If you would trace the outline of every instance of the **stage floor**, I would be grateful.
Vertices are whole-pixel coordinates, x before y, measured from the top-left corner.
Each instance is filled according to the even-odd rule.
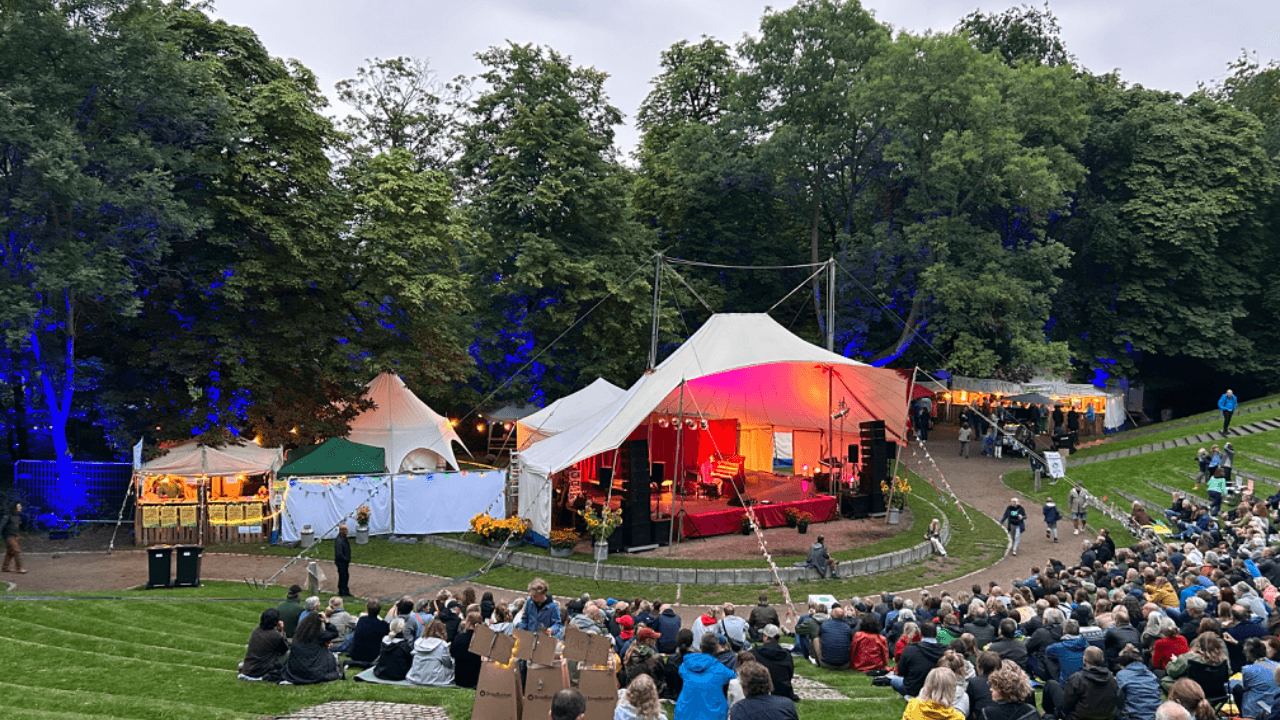
[[[777,527],[786,523],[785,513],[788,508],[810,513],[815,523],[835,519],[835,498],[816,491],[813,483],[807,479],[749,470],[746,474],[746,495],[755,501],[754,509],[757,520],[763,527]],[[682,511],[686,516],[682,524],[684,537],[702,537],[740,532],[740,518],[746,513],[742,507],[730,504],[728,497],[708,498],[693,495],[679,496],[668,492],[651,498],[651,514],[667,516],[673,514],[679,515]],[[585,487],[584,491],[592,504],[603,503],[605,495],[594,487]],[[615,509],[621,506],[621,490],[615,489],[611,503]]]

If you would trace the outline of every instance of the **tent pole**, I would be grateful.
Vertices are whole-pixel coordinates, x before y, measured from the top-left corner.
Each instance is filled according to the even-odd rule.
[[[829,365],[827,368],[828,378],[828,405],[827,412],[829,423],[827,438],[828,450],[824,458],[824,463],[828,468],[828,472],[829,482],[833,468],[831,462],[833,455],[833,438],[834,421],[832,409],[833,409],[833,395],[834,367]]]
[[[673,552],[674,534],[676,521],[675,506],[675,495],[677,487],[683,488],[683,471],[681,463],[681,459],[683,428],[683,406],[685,383],[682,378],[680,385],[678,420],[676,454],[674,462],[670,519],[668,550],[669,555]],[[681,497],[681,508],[683,511],[683,491]]]
[[[658,349],[659,315],[661,272],[663,260],[663,256],[661,251],[654,256],[655,269],[654,276],[651,344],[647,370],[652,371],[656,366]]]
[[[895,452],[895,462],[893,472],[889,480],[890,492],[886,507],[886,525],[889,521],[889,505],[892,501],[896,483],[893,481],[897,476],[903,453],[910,441],[908,436],[903,444],[903,449]],[[911,403],[914,387],[916,375],[919,370],[918,366],[914,366],[909,382],[906,402],[907,404],[907,432],[911,433]]]
[[[835,334],[834,330],[835,308],[836,264],[833,256],[828,260],[827,316],[827,326],[826,349],[830,352],[834,352],[834,342]]]

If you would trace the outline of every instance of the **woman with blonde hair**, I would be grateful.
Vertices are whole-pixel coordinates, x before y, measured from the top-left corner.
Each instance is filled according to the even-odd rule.
[[[902,635],[898,640],[895,646],[894,656],[895,660],[899,659],[906,647],[917,642],[921,639],[920,628],[915,622],[908,622],[903,627]]]
[[[1174,683],[1168,694],[1169,701],[1176,703],[1186,709],[1197,720],[1214,720],[1216,713],[1213,707],[1207,700],[1202,688],[1195,682],[1188,678],[1184,678]]]
[[[954,708],[954,700],[958,683],[955,673],[947,667],[934,667],[926,677],[920,694],[909,701],[901,720],[964,720],[964,714]]]
[[[625,690],[619,693],[620,697],[619,702],[615,708],[614,720],[665,720],[665,716],[662,712],[657,690],[652,678],[647,674],[639,674],[632,679]]]

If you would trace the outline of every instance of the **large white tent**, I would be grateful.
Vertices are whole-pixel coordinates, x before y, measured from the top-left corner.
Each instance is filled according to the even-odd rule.
[[[224,476],[273,472],[279,469],[283,463],[283,451],[279,448],[264,448],[252,443],[235,442],[217,447],[201,445],[194,439],[169,449],[166,453],[141,466],[140,471],[149,474],[159,474],[189,477],[206,476]]]
[[[380,447],[385,450],[387,468],[391,473],[406,472],[420,473],[441,470],[445,464],[456,470],[458,466],[452,448],[453,441],[466,448],[447,418],[436,413],[408,389],[400,377],[392,373],[383,373],[367,385],[366,397],[374,401],[375,407],[363,412],[352,421],[347,439],[353,442]]]
[[[901,440],[907,417],[907,380],[894,370],[874,368],[820,348],[791,333],[766,314],[716,314],[659,366],[643,377],[614,402],[554,436],[534,444],[519,454],[519,515],[530,519],[534,531],[545,535],[550,531],[552,475],[576,463],[618,447],[654,413],[675,413],[679,411],[709,419],[735,419],[745,426],[769,426],[775,429],[827,433],[833,408],[847,407],[850,412],[843,420],[856,436],[858,423],[869,420],[885,420],[887,438]]]
[[[556,435],[575,426],[611,404],[627,392],[602,378],[580,390],[557,400],[537,412],[523,418],[517,422],[517,447],[522,451],[535,443]]]

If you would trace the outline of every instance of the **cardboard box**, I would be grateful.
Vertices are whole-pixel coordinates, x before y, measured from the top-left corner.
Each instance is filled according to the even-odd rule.
[[[516,640],[515,657],[521,660],[531,661],[533,658],[533,653],[537,636],[526,630],[514,629],[514,637]]]
[[[565,627],[564,638],[564,659],[581,662],[586,662],[591,636],[572,625]]]
[[[486,625],[480,624],[473,629],[473,636],[469,647],[469,651],[484,658],[489,659],[495,637],[495,633]],[[497,660],[505,664],[508,660],[502,657]]]
[[[552,699],[557,691],[569,686],[567,666],[562,662],[555,666],[545,666],[541,667],[530,665],[527,669],[523,695],[523,715],[531,719],[539,719],[549,717]],[[478,719],[489,720],[488,716],[474,715]]]
[[[557,663],[557,653],[559,641],[553,636],[543,634],[539,634],[533,651],[532,662],[542,665],[551,665]]]
[[[593,666],[603,666],[607,664],[611,650],[611,641],[608,636],[600,635],[592,635],[588,634],[588,648],[585,664]]]
[[[579,683],[579,689],[587,700],[585,720],[613,720],[616,706],[618,701],[618,688],[615,674],[612,670],[589,668],[582,668]]]
[[[514,665],[506,668],[490,661],[485,661],[482,665],[473,706],[472,718],[490,720],[520,720],[521,716],[522,697],[518,667]],[[544,715],[549,712],[549,706]]]
[[[504,664],[510,663],[513,659],[512,654],[514,649],[515,639],[511,636],[501,633],[495,633],[493,643],[490,652],[490,658],[496,662]]]

